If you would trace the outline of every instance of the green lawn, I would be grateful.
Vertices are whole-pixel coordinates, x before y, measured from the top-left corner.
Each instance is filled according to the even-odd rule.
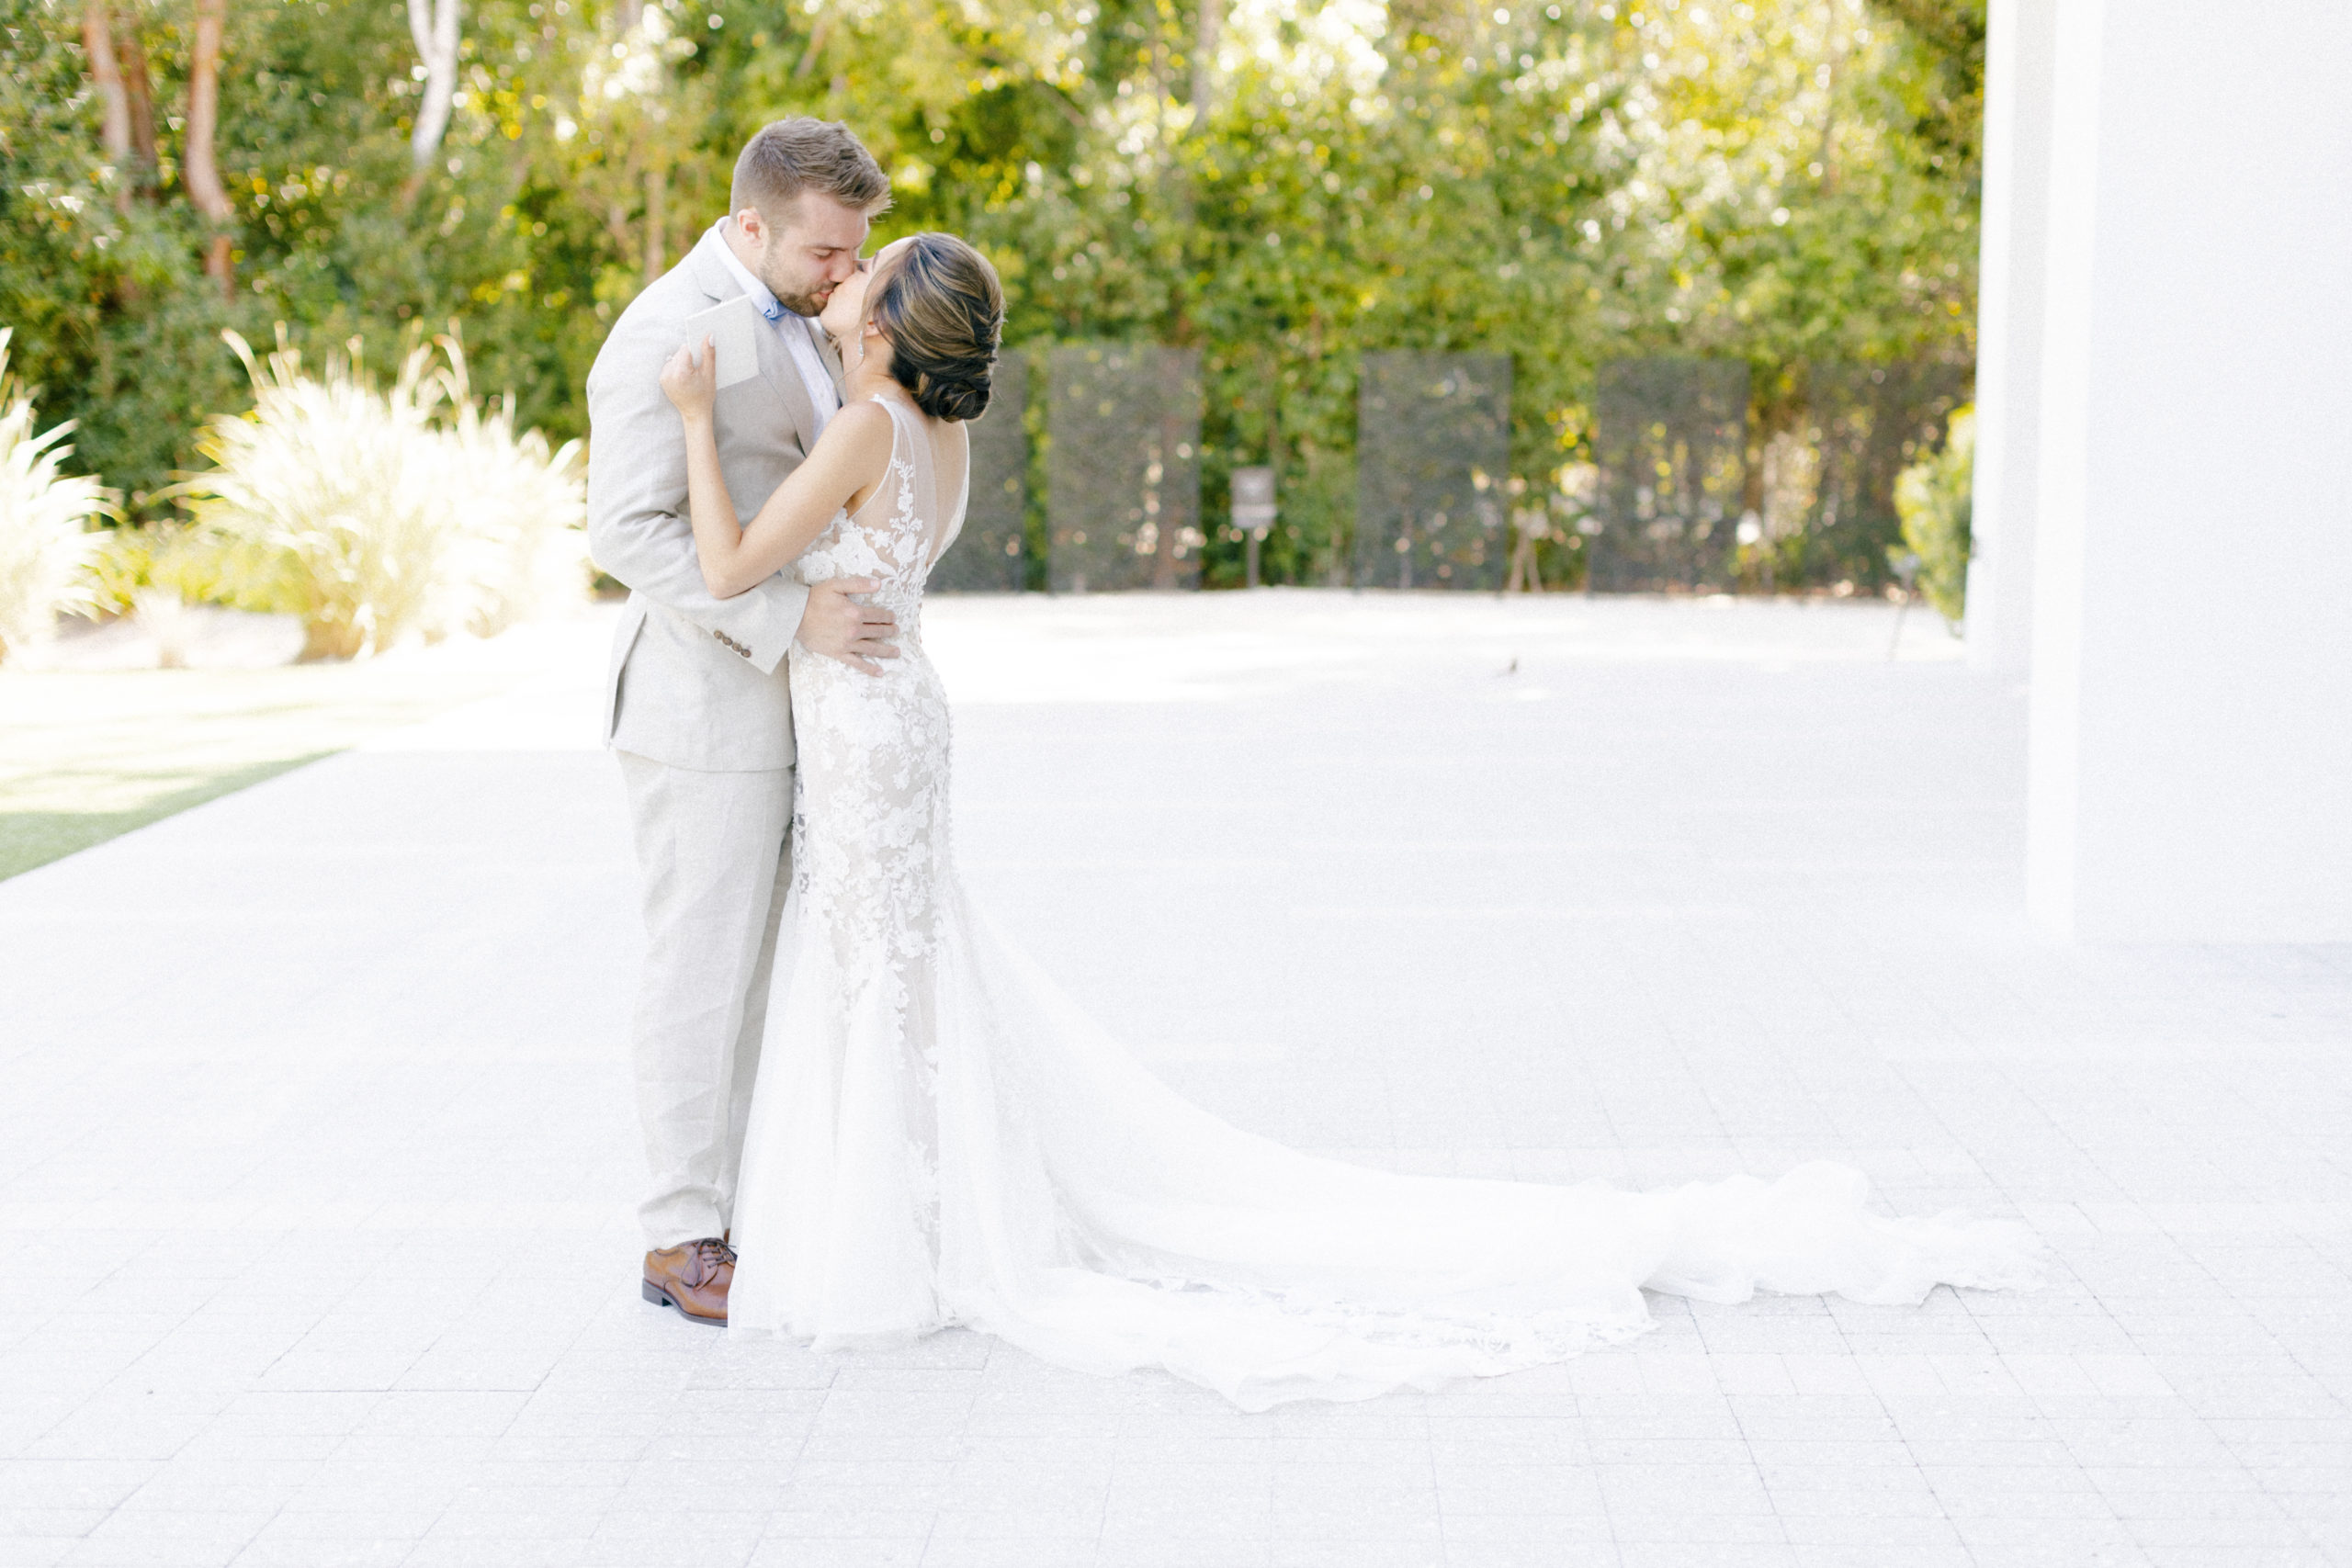
[[[422,668],[388,661],[243,671],[0,671],[0,879],[5,879],[353,745],[371,736],[505,689],[520,677],[513,671]]]

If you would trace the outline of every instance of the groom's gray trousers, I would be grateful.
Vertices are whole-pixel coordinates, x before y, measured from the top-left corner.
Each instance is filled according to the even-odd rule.
[[[703,580],[692,538],[684,425],[658,385],[662,364],[685,341],[688,316],[741,294],[716,229],[622,311],[589,374],[588,537],[597,564],[633,591],[616,626],[604,738],[620,757],[635,827],[649,947],[636,1018],[635,1059],[650,1183],[640,1211],[650,1248],[722,1234],[728,1227],[788,868],[784,863],[795,760],[786,657],[807,602],[807,589],[780,575],[737,597],[714,599]],[[756,374],[719,391],[714,412],[722,478],[740,517],[750,518],[803,459],[819,427],[808,389],[780,332],[756,335]]]
[[[648,950],[633,1030],[638,1099],[650,1182],[639,1212],[649,1248],[723,1234],[729,1227],[791,868],[788,840],[792,771],[707,772],[673,766],[622,750],[617,754],[627,788],[639,854]]]

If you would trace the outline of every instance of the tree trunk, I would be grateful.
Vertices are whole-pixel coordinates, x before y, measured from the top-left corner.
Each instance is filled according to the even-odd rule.
[[[101,146],[111,164],[119,166],[129,157],[130,138],[128,105],[112,37],[106,0],[85,0],[82,20],[84,43],[88,68],[102,107]]]
[[[129,115],[130,153],[138,195],[152,199],[155,192],[160,164],[153,94],[138,11],[134,8],[128,17],[129,24],[117,41]]]
[[[424,96],[413,130],[411,145],[412,171],[408,193],[413,197],[437,152],[450,118],[456,87],[460,35],[458,0],[408,0],[408,12],[413,39],[426,73]]]
[[[193,204],[216,229],[224,229],[234,215],[218,169],[215,149],[219,107],[219,73],[228,0],[196,0],[183,176]],[[233,288],[232,242],[227,232],[217,232],[208,245],[205,270],[220,285],[225,298]]]
[[[1199,0],[1193,63],[1193,104],[1195,111],[1193,123],[1196,130],[1203,126],[1215,107],[1217,54],[1224,17],[1224,0]]]
[[[101,146],[116,179],[115,205],[127,211],[130,201],[133,173],[131,166],[131,130],[129,102],[112,38],[107,11],[107,0],[85,0],[83,21],[84,42],[90,73],[102,107]]]
[[[810,74],[819,62],[825,45],[832,12],[829,9],[820,15],[811,28],[807,43],[793,73],[796,79],[804,78]]]
[[[643,243],[645,281],[649,286],[666,271],[666,220],[665,206],[666,182],[664,170],[657,165],[650,165],[644,173],[645,212]]]

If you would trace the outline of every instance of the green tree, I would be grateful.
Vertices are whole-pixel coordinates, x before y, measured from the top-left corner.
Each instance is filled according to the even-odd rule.
[[[1747,359],[1765,434],[1792,422],[1808,365],[1970,355],[1983,28],[1982,0],[1603,0],[1597,5],[1387,0],[1061,0],[1046,8],[988,0],[472,0],[447,62],[440,1],[242,0],[225,13],[217,152],[229,217],[208,220],[182,184],[194,14],[107,0],[120,92],[90,53],[88,17],[43,0],[0,0],[9,70],[0,96],[0,314],[53,417],[80,420],[77,458],[140,498],[185,465],[205,416],[242,408],[243,379],[219,330],[266,337],[277,321],[321,353],[357,334],[383,351],[458,321],[481,386],[516,390],[520,423],[582,434],[581,381],[612,316],[721,209],[734,151],[759,122],[797,111],[849,121],[891,172],[898,197],[877,238],[928,227],[963,231],[992,256],[1007,284],[1009,344],[1130,337],[1200,347],[1206,373],[1207,515],[1216,516],[1231,466],[1275,462],[1285,513],[1264,558],[1272,581],[1320,581],[1343,552],[1352,514],[1355,366],[1362,352],[1399,347],[1508,352],[1515,367],[1512,475],[1520,509],[1540,518],[1586,462],[1595,367],[1618,355],[1691,352]],[[128,61],[138,60],[155,114],[153,172],[139,153]],[[205,282],[207,245],[225,222],[234,298]],[[1238,580],[1239,546],[1213,541],[1209,581]],[[1547,574],[1574,574],[1572,542],[1543,547]]]
[[[1917,585],[1932,605],[1957,629],[1964,613],[1967,564],[1972,555],[1973,407],[1962,409],[1952,415],[1944,446],[1903,471],[1895,483],[1894,501],[1901,520],[1904,547],[1917,558]]]

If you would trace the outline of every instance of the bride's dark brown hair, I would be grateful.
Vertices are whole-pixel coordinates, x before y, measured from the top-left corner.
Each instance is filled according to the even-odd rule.
[[[992,266],[978,251],[954,235],[926,231],[912,237],[900,250],[867,300],[867,319],[887,333],[892,347],[891,373],[925,413],[944,420],[970,420],[988,406],[1003,316],[1002,288]]]

